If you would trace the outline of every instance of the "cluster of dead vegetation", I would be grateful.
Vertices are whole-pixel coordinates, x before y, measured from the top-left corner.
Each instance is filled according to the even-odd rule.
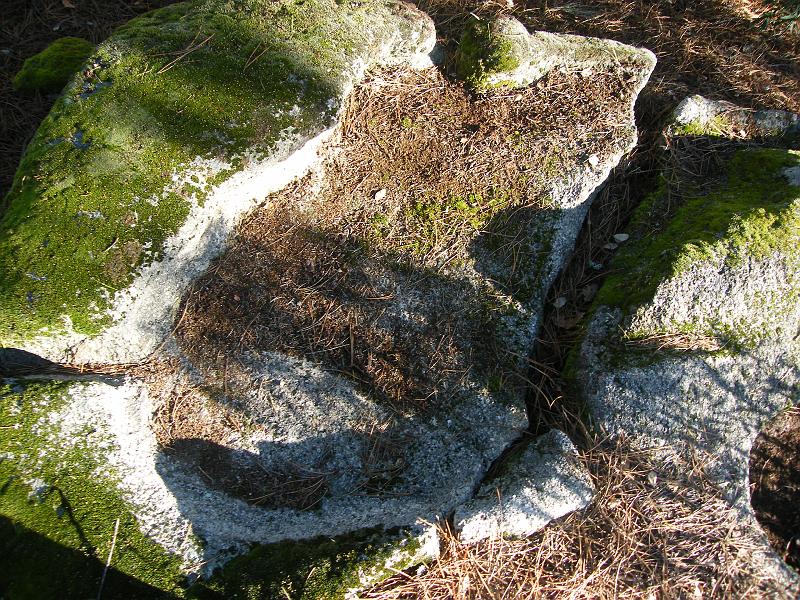
[[[500,599],[543,598],[762,598],[781,593],[776,582],[759,570],[760,539],[740,524],[740,516],[724,499],[705,474],[702,456],[689,463],[679,462],[667,464],[647,451],[633,449],[623,442],[590,444],[580,457],[592,475],[598,493],[591,506],[555,522],[528,539],[497,538],[466,546],[447,528],[442,529],[444,556],[421,571],[399,573],[370,591],[365,598],[388,600],[427,598],[431,600],[487,598]]]
[[[367,393],[401,413],[423,411],[436,406],[458,388],[470,368],[508,388],[527,348],[506,347],[497,335],[498,323],[529,299],[536,275],[527,228],[549,206],[543,192],[547,184],[587,159],[573,151],[590,140],[598,153],[609,153],[622,136],[631,84],[621,71],[589,79],[555,72],[530,89],[475,99],[433,69],[422,73],[394,71],[378,73],[355,90],[345,116],[342,136],[320,176],[310,176],[270,198],[242,224],[231,247],[186,296],[176,334],[187,355],[226,393],[248,383],[247,368],[236,354],[252,357],[265,350],[307,359],[355,380]]]

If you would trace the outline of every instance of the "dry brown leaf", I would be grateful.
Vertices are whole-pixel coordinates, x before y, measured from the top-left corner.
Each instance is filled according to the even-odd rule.
[[[575,327],[581,320],[584,316],[585,312],[579,311],[569,315],[559,315],[555,320],[557,327],[564,329],[571,329]]]

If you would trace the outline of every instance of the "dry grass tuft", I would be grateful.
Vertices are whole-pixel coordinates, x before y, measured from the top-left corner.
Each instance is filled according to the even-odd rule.
[[[364,438],[365,442],[362,447],[362,457],[363,491],[367,494],[384,496],[392,493],[392,487],[398,480],[407,466],[407,462],[405,458],[405,445],[408,441],[394,429],[392,421],[381,423],[371,423],[368,427],[364,427]]]
[[[328,474],[312,465],[300,465],[287,462],[278,468],[267,468],[256,453],[236,447],[239,439],[246,438],[250,425],[245,418],[234,409],[217,401],[195,385],[176,366],[173,359],[155,359],[128,372],[146,381],[154,406],[151,424],[161,451],[183,465],[187,471],[199,475],[211,487],[256,505],[294,508],[303,510],[313,508],[327,493]]]
[[[707,335],[687,333],[664,333],[650,335],[638,338],[625,340],[625,345],[636,348],[645,349],[651,349],[657,351],[663,350],[686,351],[701,351],[714,352],[722,349],[724,346],[718,339]]]
[[[752,559],[760,546],[738,524],[738,513],[729,507],[704,475],[701,462],[665,465],[650,452],[633,450],[622,443],[616,445],[598,444],[581,457],[591,472],[598,492],[591,507],[553,523],[529,539],[495,539],[469,546],[461,544],[453,533],[443,529],[443,556],[417,575],[399,574],[368,592],[364,597],[384,600],[422,598],[427,600],[490,598],[494,600],[526,598],[734,598],[762,597],[774,591],[774,582],[755,570]]]

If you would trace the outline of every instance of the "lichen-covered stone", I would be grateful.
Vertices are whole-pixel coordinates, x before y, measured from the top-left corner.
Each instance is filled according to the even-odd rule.
[[[251,597],[276,598],[287,595],[303,600],[354,600],[359,597],[358,591],[367,588],[372,584],[411,566],[430,561],[438,552],[438,538],[434,531],[419,536],[413,531],[395,531],[370,530],[336,538],[320,538],[304,541],[257,546],[244,555],[236,558],[207,581],[200,582],[192,591],[198,598],[211,591],[226,597],[237,597],[246,591]]]
[[[706,194],[688,198],[675,212],[659,235],[643,237],[637,244],[627,244],[615,261],[616,272],[608,279],[598,295],[599,303],[632,309],[627,326],[628,335],[633,337],[682,332],[719,338],[723,342],[750,346],[793,327],[793,318],[797,316],[800,215],[798,188],[790,183],[785,172],[800,164],[800,152],[774,149],[742,150],[730,160],[723,186]],[[663,195],[657,193],[638,210],[633,222],[645,225],[656,203],[663,202]]]
[[[511,17],[499,17],[495,19],[473,21],[462,36],[456,58],[456,69],[459,76],[471,87],[479,92],[499,87],[520,87],[535,82],[554,69],[576,72],[589,76],[595,71],[607,69],[620,61],[632,60],[640,63],[642,68],[651,70],[655,65],[655,56],[648,51],[632,48],[616,41],[537,31],[530,34],[518,20]]]
[[[597,296],[595,309],[570,375],[597,428],[613,436],[623,436],[642,447],[661,447],[666,457],[673,453],[707,456],[706,472],[723,489],[732,505],[742,509],[743,523],[756,524],[749,505],[748,470],[750,447],[762,427],[780,409],[798,401],[800,389],[800,252],[800,190],[790,175],[800,164],[800,152],[780,149],[745,149],[728,156],[728,166],[715,185],[701,194],[681,179],[680,205],[665,212],[666,191],[658,190],[640,208],[631,229],[638,232],[611,265],[615,273],[607,279]],[[765,544],[769,568],[790,587],[793,577]],[[792,128],[797,118],[783,119]],[[673,130],[670,135],[696,135]]]
[[[117,405],[105,404],[105,419],[92,419],[86,412],[97,409],[89,399],[103,390],[109,391],[108,384],[52,382],[9,382],[0,384],[0,417],[17,425],[0,430],[0,513],[7,522],[0,528],[6,541],[14,544],[14,553],[3,558],[5,591],[16,596],[29,597],[33,588],[37,597],[86,597],[95,594],[102,566],[96,558],[99,548],[106,548],[119,517],[118,547],[114,557],[115,576],[109,578],[104,593],[112,597],[183,597],[185,571],[210,574],[236,552],[232,546],[203,559],[195,536],[167,538],[166,533],[147,528],[147,521],[131,514],[131,507],[119,493],[120,478],[132,478],[132,473],[115,471],[117,453],[140,443],[147,450],[146,432],[129,431],[127,436],[112,431],[114,422],[125,421],[125,414],[136,413],[146,422],[148,412],[132,405],[137,398],[124,393],[116,397]],[[349,598],[355,592],[400,570],[434,559],[438,554],[439,542],[435,526],[428,524],[386,531],[380,528],[339,536],[237,548],[239,556],[208,580],[199,581],[189,590],[188,597],[203,597],[210,591],[231,597],[257,588],[264,598],[279,597],[282,587],[305,598]],[[153,479],[159,476],[141,463],[136,483],[153,494]],[[176,509],[168,501],[152,509],[167,512]],[[115,448],[109,461],[108,447]]]
[[[180,560],[147,535],[119,493],[119,481],[108,464],[105,451],[112,442],[107,429],[97,430],[95,423],[71,419],[77,414],[69,409],[71,392],[86,385],[58,381],[52,382],[0,381],[0,497],[0,538],[8,551],[3,553],[0,577],[4,596],[19,598],[83,598],[96,596],[105,559],[117,520],[118,545],[113,560],[114,574],[108,578],[103,596],[155,598],[180,593],[185,579]]]
[[[56,40],[41,52],[27,59],[20,70],[15,76],[12,82],[14,89],[20,91],[59,92],[84,63],[94,50],[95,45],[85,39],[70,37],[64,37]]]
[[[194,0],[160,9],[129,22],[101,45],[64,92],[28,147],[8,197],[0,248],[0,343],[27,347],[57,358],[77,343],[105,332],[104,338],[80,346],[78,359],[131,360],[147,356],[167,333],[179,294],[222,248],[235,219],[255,201],[303,172],[315,159],[315,150],[336,124],[340,108],[351,87],[371,65],[425,62],[435,40],[431,19],[408,5],[380,0],[341,4],[328,0],[268,2],[261,0]]]
[[[594,495],[594,487],[589,474],[585,467],[579,463],[576,449],[570,440],[563,432],[552,430],[533,441],[518,455],[510,459],[503,465],[501,474],[489,481],[483,483],[475,498],[456,509],[454,521],[462,542],[470,543],[503,535],[528,536],[543,528],[551,521],[589,505]]]
[[[752,111],[727,102],[710,100],[699,95],[694,95],[684,99],[674,110],[667,128],[669,135],[709,136],[743,138],[758,136],[762,137],[779,136],[795,136],[800,134],[800,116],[786,111],[768,109]]]

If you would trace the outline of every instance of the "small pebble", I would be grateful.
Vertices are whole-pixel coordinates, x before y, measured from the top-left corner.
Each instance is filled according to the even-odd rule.
[[[603,246],[603,249],[611,251],[615,250],[619,247],[618,244],[614,243],[608,243]]]
[[[654,471],[652,471],[647,474],[647,481],[649,485],[654,487],[657,483],[658,480],[657,475]]]
[[[553,306],[558,309],[563,307],[567,304],[567,300],[566,298],[562,296],[555,299],[553,303]]]
[[[598,270],[598,271],[603,269],[603,265],[600,263],[594,261],[590,261],[589,264],[590,268],[594,270]]]
[[[629,238],[629,234],[623,233],[618,233],[613,236],[613,237],[616,242],[621,243],[626,242]]]
[[[588,160],[589,164],[593,167],[597,167],[599,165],[600,161],[599,157],[596,155],[591,155]]]
[[[379,201],[385,198],[386,194],[387,194],[387,190],[385,188],[375,192],[374,197],[373,195],[374,200]]]

